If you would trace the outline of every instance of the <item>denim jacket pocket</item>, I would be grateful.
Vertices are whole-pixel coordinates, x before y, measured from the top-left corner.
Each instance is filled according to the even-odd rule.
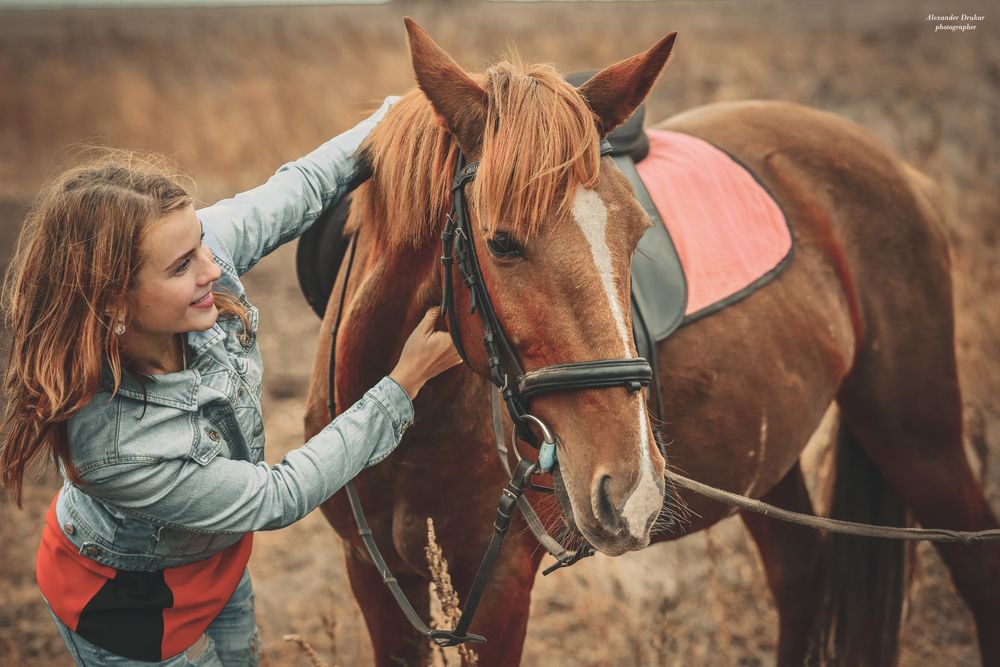
[[[226,444],[221,433],[216,427],[206,420],[200,420],[199,428],[194,429],[194,440],[189,457],[201,465],[206,465],[220,453]]]
[[[77,490],[64,487],[57,510],[63,533],[78,550],[81,555],[104,565],[118,569],[151,571],[161,567],[161,558],[152,553],[150,539],[157,527],[144,521],[120,514]]]

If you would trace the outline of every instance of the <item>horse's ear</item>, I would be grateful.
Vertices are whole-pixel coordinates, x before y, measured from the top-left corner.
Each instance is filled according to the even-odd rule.
[[[445,121],[467,155],[477,155],[481,146],[485,122],[486,102],[486,93],[448,54],[435,43],[425,31],[407,16],[404,20],[408,32],[412,63],[419,86],[431,102],[435,110]]]
[[[645,52],[636,55],[603,69],[581,86],[579,90],[599,119],[599,130],[603,136],[629,118],[646,97],[669,58],[677,33],[671,32]]]

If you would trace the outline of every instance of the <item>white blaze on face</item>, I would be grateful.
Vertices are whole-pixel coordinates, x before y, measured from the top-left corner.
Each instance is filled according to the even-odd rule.
[[[573,217],[591,248],[591,253],[622,345],[620,353],[621,358],[630,357],[629,347],[630,333],[626,327],[624,314],[617,293],[610,249],[607,242],[608,211],[606,207],[595,190],[577,188],[572,211]],[[644,533],[648,519],[662,506],[662,493],[656,481],[649,453],[649,433],[645,402],[639,395],[637,416],[640,439],[640,480],[626,502],[623,511],[629,530],[634,537],[641,537]]]
[[[578,188],[576,194],[572,211],[574,219],[582,231],[591,248],[592,255],[622,344],[622,357],[628,356],[628,347],[629,333],[626,328],[624,314],[617,298],[610,249],[607,243],[606,233],[608,217],[607,209],[595,190]]]

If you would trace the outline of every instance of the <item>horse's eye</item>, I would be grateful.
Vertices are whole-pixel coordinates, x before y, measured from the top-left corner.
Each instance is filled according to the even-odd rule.
[[[521,255],[521,248],[516,241],[509,233],[503,231],[499,231],[486,241],[489,252],[499,258],[505,258]]]

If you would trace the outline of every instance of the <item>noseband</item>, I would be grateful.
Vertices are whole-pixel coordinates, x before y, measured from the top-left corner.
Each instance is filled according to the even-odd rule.
[[[457,266],[469,291],[470,313],[479,312],[491,380],[502,395],[515,428],[516,435],[536,448],[540,448],[540,469],[549,470],[555,463],[555,439],[547,436],[541,446],[528,426],[528,422],[536,422],[546,435],[550,430],[537,417],[529,413],[528,404],[532,398],[546,393],[615,387],[624,387],[633,392],[650,384],[652,373],[648,360],[641,358],[607,359],[565,363],[543,367],[526,372],[500,324],[486,288],[472,237],[464,188],[475,178],[479,165],[478,161],[466,165],[460,152],[456,165],[456,172],[452,182],[453,202],[442,237],[443,293],[443,313],[456,349],[467,365],[471,366],[461,341],[457,311],[454,299],[453,266]],[[601,140],[600,156],[609,155],[613,150],[608,140]]]

